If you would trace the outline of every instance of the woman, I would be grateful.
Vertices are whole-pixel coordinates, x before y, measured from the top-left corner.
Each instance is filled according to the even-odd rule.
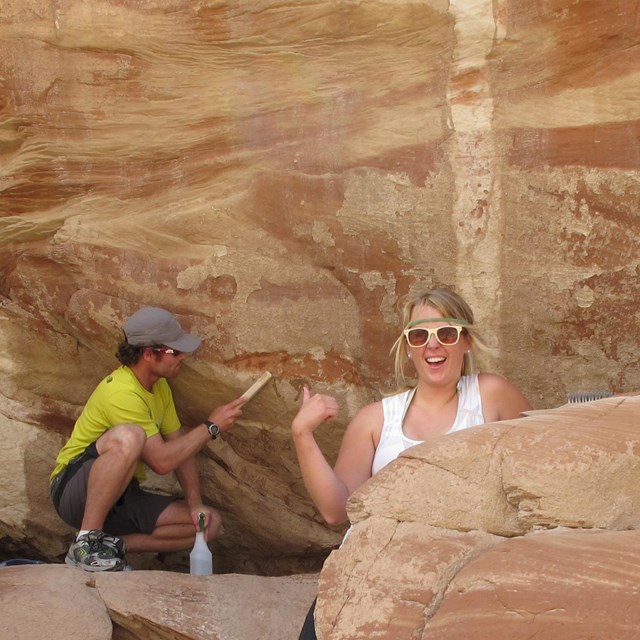
[[[472,310],[459,295],[447,289],[434,289],[411,294],[403,308],[403,331],[391,350],[395,353],[396,376],[399,387],[405,386],[404,369],[407,362],[411,362],[417,378],[416,386],[366,406],[358,412],[346,429],[335,466],[331,468],[315,441],[313,431],[324,421],[338,415],[338,403],[333,397],[311,393],[304,387],[302,404],[292,423],[292,431],[297,455],[305,485],[314,503],[327,523],[334,525],[347,521],[346,503],[349,496],[374,474],[409,447],[429,439],[483,423],[516,418],[531,407],[527,399],[513,384],[497,374],[471,372],[472,351],[477,348],[487,349],[474,326]],[[300,638],[314,638],[311,610]]]

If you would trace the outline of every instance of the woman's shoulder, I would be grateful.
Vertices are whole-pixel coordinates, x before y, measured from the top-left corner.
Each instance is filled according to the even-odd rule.
[[[478,376],[478,381],[486,418],[490,420],[501,420],[519,417],[521,412],[531,408],[530,403],[518,387],[499,374],[482,372]]]
[[[486,372],[482,372],[477,374],[478,382],[482,389],[493,390],[502,388],[506,385],[510,384],[507,379],[500,375],[495,373]]]
[[[365,438],[370,438],[372,442],[377,442],[382,426],[384,419],[384,415],[381,401],[375,401],[360,408],[348,424],[345,434],[345,440]]]
[[[480,386],[481,390],[485,390],[498,393],[505,390],[516,389],[515,385],[506,378],[499,374],[486,372],[477,373],[478,383]]]
[[[369,421],[374,418],[382,416],[383,412],[383,400],[379,400],[368,404],[359,409],[354,417],[354,421],[357,420],[364,420]]]

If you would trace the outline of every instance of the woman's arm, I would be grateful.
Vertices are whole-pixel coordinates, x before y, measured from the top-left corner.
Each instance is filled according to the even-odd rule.
[[[532,408],[528,400],[516,386],[501,376],[489,373],[480,373],[479,382],[484,415],[487,422],[491,422],[519,418],[523,412]]]
[[[297,455],[305,486],[312,500],[328,524],[335,525],[347,521],[346,502],[351,493],[371,476],[371,466],[375,450],[372,437],[371,418],[376,415],[375,405],[369,405],[359,412],[347,428],[342,441],[335,469],[331,468],[315,440],[313,432],[323,421],[333,418],[338,414],[338,404],[334,398],[319,394],[311,395],[305,386],[301,408],[292,423],[292,431]]]

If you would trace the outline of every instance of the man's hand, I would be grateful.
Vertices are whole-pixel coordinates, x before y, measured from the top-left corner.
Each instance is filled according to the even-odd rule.
[[[200,513],[203,513],[205,517],[205,522],[204,537],[208,542],[210,535],[212,539],[219,529],[221,522],[218,512],[209,506],[203,504],[199,504],[191,508],[191,517],[196,531],[200,531],[199,520]]]
[[[229,403],[216,408],[208,417],[208,419],[218,425],[221,431],[226,431],[232,428],[235,422],[242,414],[241,408],[245,404],[247,400],[241,396]]]

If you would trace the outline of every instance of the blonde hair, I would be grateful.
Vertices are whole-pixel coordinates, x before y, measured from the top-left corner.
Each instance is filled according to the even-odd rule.
[[[473,352],[477,350],[487,351],[487,346],[474,325],[474,318],[472,310],[465,300],[452,290],[445,288],[423,289],[411,292],[401,301],[402,325],[402,331],[406,328],[411,318],[411,314],[416,306],[431,306],[438,310],[445,318],[455,318],[464,322],[464,332],[468,335],[471,346],[471,352],[465,353],[462,368],[461,375],[467,375],[473,372]],[[404,336],[402,332],[390,350],[395,358],[395,375],[398,389],[406,388],[405,366],[409,360],[406,349]]]

